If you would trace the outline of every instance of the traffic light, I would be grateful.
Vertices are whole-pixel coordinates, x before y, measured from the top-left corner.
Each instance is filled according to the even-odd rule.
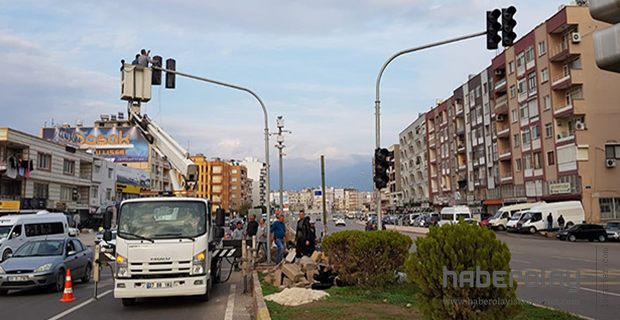
[[[517,36],[514,29],[517,24],[516,19],[515,21],[514,16],[517,11],[514,6],[509,6],[511,7],[501,9],[502,21],[502,46],[507,47],[512,46]]]
[[[375,186],[378,190],[382,189],[386,187],[389,180],[389,177],[387,172],[390,165],[390,161],[388,161],[389,151],[384,148],[378,148],[375,150],[374,165],[374,179]]]
[[[597,20],[612,24],[611,26],[598,29],[592,33],[592,37],[594,44],[595,60],[597,65],[600,69],[616,73],[620,73],[620,0],[591,0],[589,3],[591,16]]]
[[[498,48],[498,44],[502,39],[498,33],[500,32],[502,27],[498,20],[502,13],[499,9],[494,9],[494,10],[486,12],[486,20],[487,26],[486,30],[487,42],[487,49],[492,50]]]
[[[157,68],[152,68],[152,85],[161,85],[161,70],[155,69]],[[161,68],[163,59],[161,56],[154,56],[152,59],[153,61],[152,66],[157,67]]]
[[[165,87],[170,89],[174,89],[175,87],[175,74],[170,72],[166,72],[166,83]],[[171,58],[166,60],[166,69],[169,70],[176,71],[176,61]]]

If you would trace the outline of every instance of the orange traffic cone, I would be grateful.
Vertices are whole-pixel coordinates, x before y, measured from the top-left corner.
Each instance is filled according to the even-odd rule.
[[[64,290],[62,298],[61,297],[60,302],[71,302],[75,300],[75,299],[72,288],[72,283],[70,269],[67,269],[66,275],[65,282]]]

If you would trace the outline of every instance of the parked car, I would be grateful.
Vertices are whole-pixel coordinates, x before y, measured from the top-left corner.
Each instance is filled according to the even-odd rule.
[[[441,213],[441,218],[438,225],[453,224],[458,223],[461,218],[466,219],[472,219],[472,215],[469,207],[465,206],[455,206],[449,207],[442,208]]]
[[[561,201],[563,202],[545,203],[534,206],[529,209],[527,213],[523,215],[517,225],[517,229],[521,232],[527,232],[533,234],[542,230],[549,230],[547,222],[547,216],[551,213],[553,220],[551,230],[558,229],[557,220],[560,215],[562,215],[565,221],[566,228],[569,228],[574,225],[582,223],[585,219],[585,215],[583,207],[580,201]]]
[[[434,225],[438,223],[440,219],[438,214],[437,213],[433,213],[431,214],[424,214],[417,217],[414,221],[414,226],[417,227],[429,227],[430,225]]]
[[[344,219],[343,218],[339,218],[335,221],[335,225],[338,226],[346,226],[346,223]]]
[[[494,230],[502,231],[507,229],[506,225],[512,216],[516,213],[525,210],[529,210],[534,206],[542,204],[544,202],[539,202],[535,203],[524,203],[506,206],[501,207],[494,216],[489,218],[487,226]]]
[[[517,232],[517,224],[519,221],[521,217],[525,212],[526,211],[521,211],[517,212],[512,214],[512,215],[506,224],[506,230],[509,232]]]
[[[592,241],[597,240],[600,242],[606,241],[607,237],[607,233],[604,227],[600,225],[592,224],[577,224],[566,230],[561,231],[555,236],[561,240],[568,240],[572,242],[579,240],[587,240]]]
[[[414,224],[415,219],[421,215],[419,214],[415,213],[413,214],[409,214],[405,217],[404,224],[411,226],[415,225]]]
[[[16,251],[0,264],[0,294],[5,295],[10,290],[17,290],[41,287],[49,287],[52,291],[59,292],[64,289],[66,270],[71,269],[73,279],[79,279],[86,283],[90,281],[92,268],[92,253],[91,249],[82,244],[81,240],[71,237],[66,237],[61,239],[52,239],[29,241],[19,247]]]
[[[620,240],[620,221],[609,221],[605,226],[606,231],[608,240],[613,240],[617,241]]]
[[[61,213],[50,213],[45,210],[37,214],[9,215],[0,217],[0,261],[2,261],[26,242],[36,240],[41,240],[54,237],[59,238],[63,238],[70,235],[70,228],[66,216]]]

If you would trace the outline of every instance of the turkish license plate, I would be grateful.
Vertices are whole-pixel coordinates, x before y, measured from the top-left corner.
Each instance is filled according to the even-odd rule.
[[[173,287],[173,283],[171,282],[147,282],[146,284],[146,288],[149,289],[172,288]]]
[[[29,277],[27,276],[11,276],[7,279],[11,282],[29,281]]]

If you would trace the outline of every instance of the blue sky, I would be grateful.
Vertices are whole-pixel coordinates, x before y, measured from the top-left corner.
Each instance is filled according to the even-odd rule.
[[[261,96],[269,111],[270,128],[275,129],[275,116],[283,115],[292,134],[286,137],[285,187],[294,189],[320,184],[319,155],[326,155],[327,184],[339,186],[351,186],[367,190],[371,188],[371,157],[374,147],[374,84],[378,70],[388,56],[405,48],[484,30],[484,11],[514,4],[517,8],[517,34],[522,35],[555,13],[566,0],[496,0],[416,0],[212,1],[155,1],[139,2],[113,1],[0,1],[0,58],[3,73],[0,77],[0,125],[36,134],[44,124],[83,121],[90,124],[99,114],[125,111],[125,103],[119,100],[120,59],[130,60],[141,47],[167,58],[175,57],[178,70],[249,87]],[[223,158],[264,157],[262,113],[256,102],[247,94],[186,79],[177,79],[177,90],[154,88],[152,100],[144,110],[192,152]],[[480,72],[497,52],[485,50],[485,38],[476,39],[402,57],[388,68],[382,81],[382,145],[397,143],[398,133],[439,98],[445,98],[471,74]],[[272,147],[272,168],[277,166],[276,149]]]

